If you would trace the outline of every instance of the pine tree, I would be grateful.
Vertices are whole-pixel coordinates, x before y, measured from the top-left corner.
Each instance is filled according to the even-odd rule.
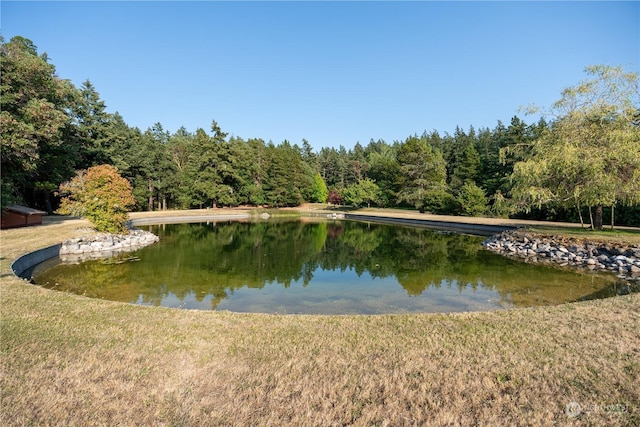
[[[445,163],[440,151],[434,149],[422,138],[410,137],[399,147],[397,156],[404,179],[398,195],[398,202],[405,202],[416,207],[417,209],[424,210],[425,202],[430,193],[441,191],[445,185]]]

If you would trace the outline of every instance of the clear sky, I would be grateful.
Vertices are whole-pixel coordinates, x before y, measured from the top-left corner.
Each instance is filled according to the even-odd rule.
[[[533,103],[547,107],[560,96],[561,90],[584,79],[584,66],[596,64],[621,65],[628,71],[640,71],[640,2],[212,2],[17,2],[1,1],[1,32],[6,41],[17,34],[32,40],[40,53],[46,52],[61,78],[69,79],[77,86],[89,78],[111,112],[118,111],[129,125],[145,130],[158,121],[172,133],[182,126],[193,132],[200,127],[208,132],[213,118],[226,133],[245,138],[258,137],[278,143],[285,139],[297,144],[305,137],[315,149],[343,145],[349,149],[358,141],[365,145],[372,139],[383,139],[389,143],[426,130],[453,133],[456,127],[494,128],[499,120],[507,125],[515,114],[529,123],[538,119],[519,112],[519,107]]]

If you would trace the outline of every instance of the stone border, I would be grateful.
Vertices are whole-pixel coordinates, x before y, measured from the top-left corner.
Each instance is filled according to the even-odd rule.
[[[519,230],[510,230],[491,237],[483,242],[483,246],[490,251],[506,256],[519,258],[529,262],[554,264],[562,267],[566,266],[611,272],[626,280],[640,280],[640,246],[617,246],[608,244],[600,245],[588,242],[584,243],[576,241],[570,238],[556,239],[552,237],[538,236]]]
[[[157,242],[159,238],[151,233],[140,230],[135,231],[153,236],[140,239],[138,243],[118,241],[118,236],[126,237],[129,235],[111,235],[102,233],[95,236],[70,239],[60,243],[33,251],[23,255],[14,260],[10,267],[16,277],[29,281],[31,277],[25,277],[24,273],[46,260],[59,256],[66,262],[79,262],[90,259],[110,257],[119,253],[136,250],[144,246]],[[127,222],[127,227],[132,228],[136,225],[147,225],[207,221],[250,219],[250,214],[232,214],[214,215],[203,215],[155,217],[132,219]],[[111,239],[105,247],[104,242]]]
[[[64,241],[61,246],[59,253],[60,257],[63,262],[79,262],[91,259],[107,258],[122,253],[134,251],[159,241],[159,237],[149,232],[137,229],[131,229],[128,234],[112,234],[102,233],[88,237],[75,238]]]
[[[151,233],[140,230],[132,230],[132,234],[124,235],[117,235],[101,233],[94,236],[75,238],[22,255],[13,262],[10,267],[14,274],[18,277],[27,280],[31,279],[25,273],[37,265],[59,255],[63,262],[80,262],[86,260],[111,257],[120,253],[133,251],[158,241],[160,239]]]
[[[45,261],[58,255],[62,244],[58,244],[47,247],[22,255],[13,262],[10,267],[14,274],[19,278],[24,278],[23,273],[33,267]]]

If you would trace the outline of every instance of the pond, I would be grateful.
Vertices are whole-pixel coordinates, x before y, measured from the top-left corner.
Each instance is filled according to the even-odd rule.
[[[99,298],[136,304],[192,309],[263,313],[354,314],[476,311],[557,304],[616,295],[625,283],[611,274],[594,274],[525,263],[500,256],[486,250],[481,245],[483,237],[440,232],[419,228],[350,221],[335,221],[304,218],[299,220],[250,222],[217,222],[148,226],[148,230],[160,236],[159,243],[113,258],[68,265],[54,258],[36,267],[32,275],[34,283],[49,288]]]

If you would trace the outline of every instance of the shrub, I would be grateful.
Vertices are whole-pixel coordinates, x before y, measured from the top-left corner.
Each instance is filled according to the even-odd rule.
[[[479,187],[473,182],[467,181],[462,187],[458,197],[458,201],[460,204],[464,215],[469,216],[481,216],[485,214],[487,210],[487,199],[483,189]]]
[[[328,203],[335,205],[341,205],[343,201],[343,199],[341,195],[335,190],[331,190],[328,195],[327,200]]]
[[[431,213],[445,215],[457,215],[460,211],[460,205],[453,195],[443,189],[437,189],[428,192],[425,196],[424,203],[424,210]]]
[[[79,216],[90,220],[98,231],[117,233],[126,232],[127,211],[135,205],[131,184],[119,174],[117,168],[110,165],[102,165],[79,171],[71,181],[61,184],[59,193],[63,196],[58,213]]]

